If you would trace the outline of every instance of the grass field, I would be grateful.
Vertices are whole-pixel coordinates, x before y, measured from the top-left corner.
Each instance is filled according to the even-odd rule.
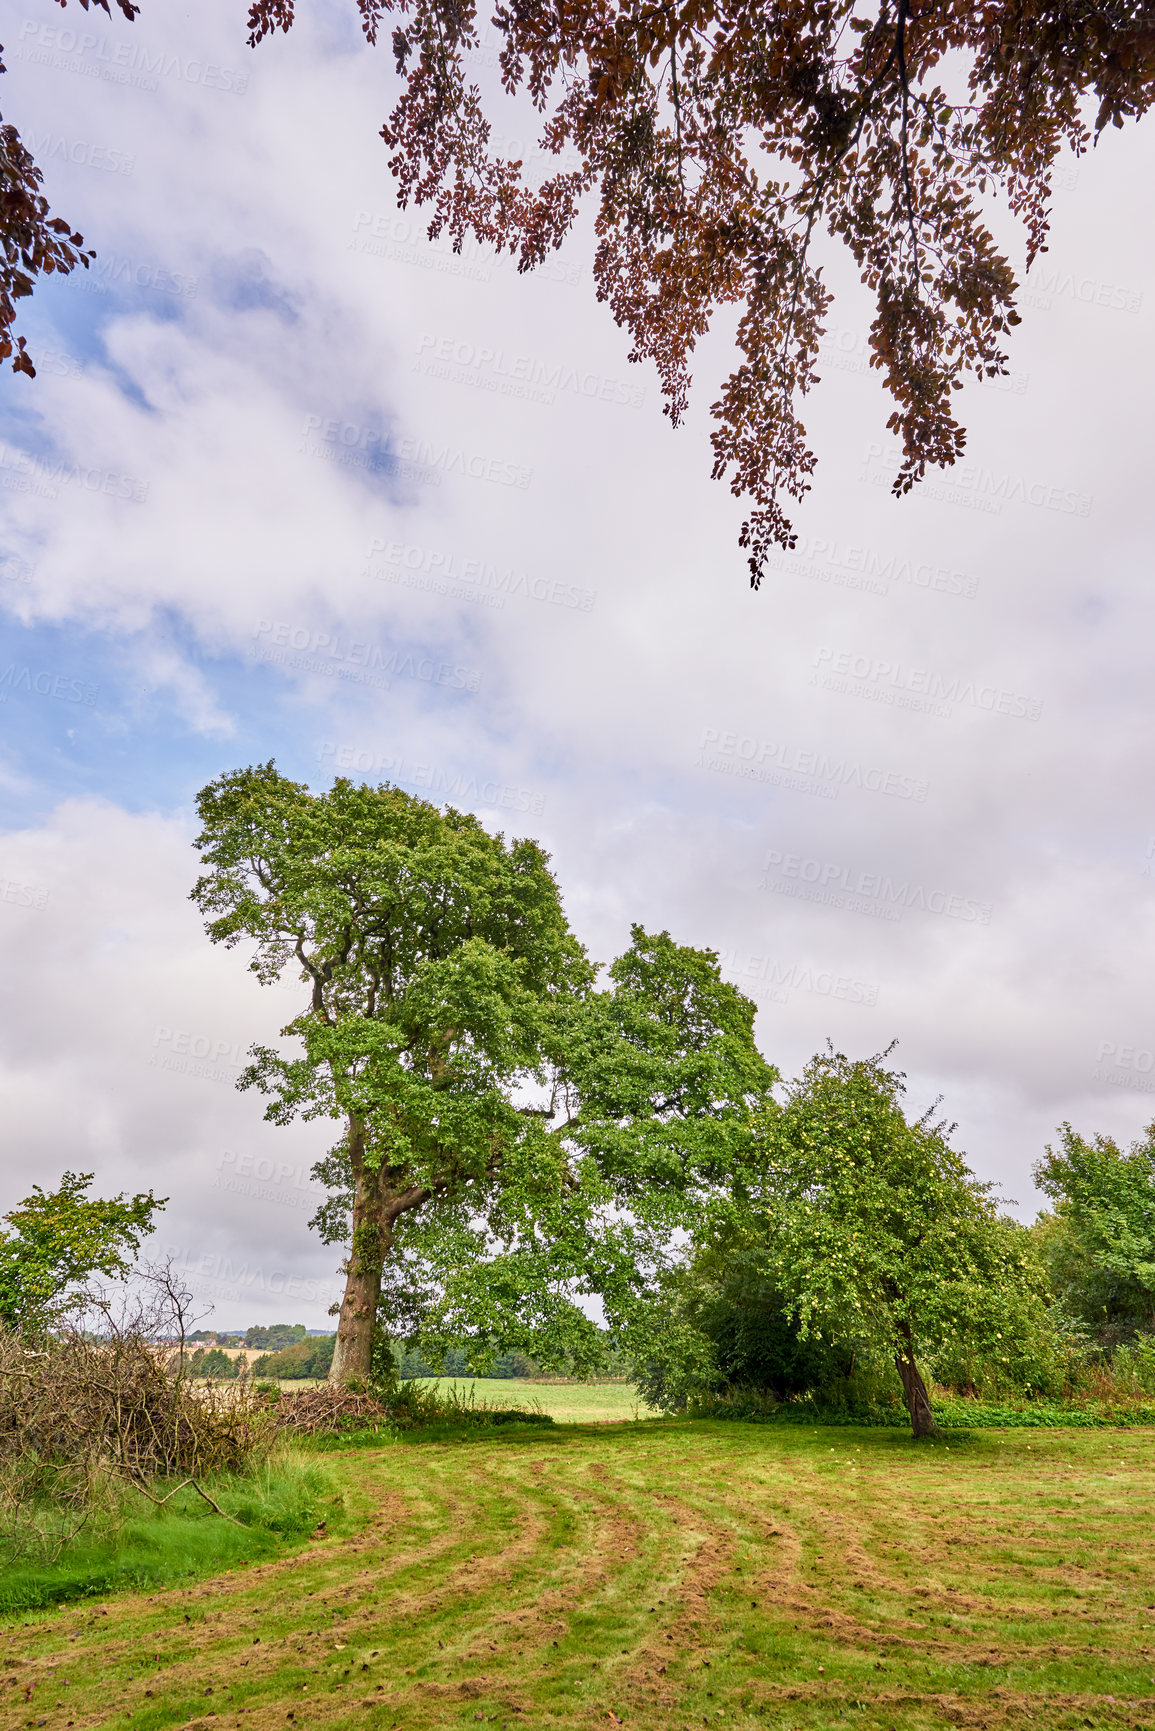
[[[440,1377],[420,1380],[426,1385],[445,1391],[455,1390],[466,1396],[472,1390],[478,1404],[523,1409],[539,1409],[561,1422],[582,1423],[618,1421],[651,1416],[651,1411],[641,1399],[631,1383],[586,1384],[550,1384],[517,1379]]]
[[[895,1431],[781,1429],[733,1424],[664,1422],[389,1445],[331,1458],[359,1526],[341,1538],[320,1534],[301,1552],[183,1587],[8,1622],[0,1724],[167,1731],[168,1727],[409,1731],[477,1723],[578,1731],[624,1723],[646,1731],[698,1727],[862,1728],[1155,1726],[1155,1432],[990,1432],[921,1447]]]
[[[539,1383],[517,1378],[462,1378],[436,1377],[417,1379],[422,1385],[446,1391],[455,1390],[467,1398],[471,1390],[478,1404],[506,1408],[539,1409],[562,1422],[575,1423],[595,1423],[628,1420],[653,1416],[631,1384],[557,1384]],[[278,1387],[289,1393],[319,1386],[315,1381],[281,1380]]]

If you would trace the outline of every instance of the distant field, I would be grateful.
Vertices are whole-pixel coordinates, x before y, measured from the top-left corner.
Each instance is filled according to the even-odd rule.
[[[515,1378],[439,1378],[419,1379],[427,1385],[446,1391],[454,1389],[466,1396],[471,1389],[478,1404],[524,1408],[538,1408],[558,1420],[566,1422],[609,1422],[652,1417],[651,1410],[640,1398],[632,1385],[623,1383],[554,1385]]]
[[[983,1432],[921,1447],[899,1432],[667,1421],[396,1443],[328,1459],[349,1502],[354,1530],[317,1534],[304,1550],[184,1585],[7,1619],[0,1727],[122,1731],[401,1731],[607,1731],[624,1724],[632,1731],[984,1731],[1150,1731],[1155,1722],[1155,1432]]]
[[[585,1423],[622,1421],[655,1416],[629,1384],[552,1385],[515,1378],[440,1378],[417,1379],[424,1385],[444,1390],[454,1389],[466,1396],[471,1389],[478,1404],[506,1407],[538,1408],[561,1422]],[[287,1393],[320,1386],[315,1381],[302,1379],[281,1379],[278,1386]]]

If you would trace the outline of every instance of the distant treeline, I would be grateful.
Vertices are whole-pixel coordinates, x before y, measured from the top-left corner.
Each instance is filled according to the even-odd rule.
[[[255,1378],[285,1380],[320,1380],[328,1377],[337,1335],[309,1335],[301,1325],[275,1324],[267,1328],[250,1329],[244,1337],[236,1336],[235,1344],[258,1347],[268,1342],[278,1348],[249,1361],[229,1357],[223,1346],[234,1343],[232,1337],[202,1333],[190,1337],[190,1342],[212,1340],[212,1345],[198,1345],[188,1364],[194,1376],[221,1379],[236,1378],[244,1367]],[[441,1376],[470,1377],[476,1374],[498,1379],[531,1378],[543,1374],[538,1362],[519,1350],[505,1352],[475,1370],[464,1347],[451,1348],[442,1355],[428,1355],[421,1350],[395,1344],[392,1348],[398,1380]]]
[[[230,1348],[242,1348],[264,1352],[276,1352],[296,1342],[310,1338],[322,1338],[325,1331],[310,1331],[304,1325],[280,1323],[268,1326],[253,1325],[244,1331],[199,1330],[188,1336],[189,1343]]]

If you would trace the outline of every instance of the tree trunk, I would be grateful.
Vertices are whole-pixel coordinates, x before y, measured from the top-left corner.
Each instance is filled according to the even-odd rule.
[[[895,1364],[902,1383],[915,1439],[938,1434],[938,1428],[933,1415],[929,1395],[914,1358],[910,1325],[904,1322],[899,1327],[901,1346],[895,1357]]]
[[[337,1336],[328,1381],[339,1385],[354,1379],[368,1381],[371,1375],[374,1338],[381,1295],[384,1265],[392,1247],[394,1227],[401,1215],[426,1203],[434,1192],[416,1185],[397,1186],[398,1170],[372,1166],[365,1160],[366,1142],[364,1124],[351,1117],[347,1137],[353,1185],[351,1248],[345,1267],[346,1285],[338,1320]]]
[[[365,1128],[356,1120],[350,1119],[348,1141],[353,1181],[353,1199],[351,1249],[345,1268],[346,1286],[339,1314],[336,1343],[328,1380],[335,1385],[354,1379],[369,1381],[373,1341],[382,1282],[382,1270],[390,1236],[385,1220],[385,1173],[365,1165]]]

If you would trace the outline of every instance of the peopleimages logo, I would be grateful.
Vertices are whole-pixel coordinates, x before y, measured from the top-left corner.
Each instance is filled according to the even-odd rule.
[[[395,785],[424,794],[432,793],[440,800],[469,807],[475,805],[539,815],[545,810],[546,793],[497,782],[495,778],[467,771],[453,770],[426,763],[414,763],[407,767],[403,759],[351,745],[323,742],[316,757],[322,766],[340,772],[375,773]]]
[[[919,910],[961,920],[966,923],[990,924],[992,904],[936,887],[929,888],[911,879],[896,880],[883,873],[859,871],[838,863],[772,850],[767,854],[761,888],[803,900],[822,903],[892,921],[899,920],[906,909]]]
[[[767,561],[772,567],[831,585],[883,596],[890,594],[890,584],[904,584],[913,589],[973,599],[978,590],[978,578],[955,570],[857,544],[844,544],[835,539],[814,536],[799,538],[793,550],[777,550]]]
[[[6,702],[8,692],[21,692],[50,697],[61,701],[92,706],[96,703],[98,688],[81,680],[46,670],[35,671],[28,666],[20,667],[13,663],[0,670],[0,702]]]
[[[1155,1066],[1155,1052],[1135,1045],[1121,1044],[1115,1041],[1102,1041],[1098,1050],[1098,1062],[1090,1079],[1141,1092],[1155,1093],[1155,1077],[1151,1074]]]
[[[149,1067],[235,1087],[241,1070],[248,1061],[248,1053],[237,1044],[211,1035],[159,1025],[154,1031],[153,1050],[148,1059]]]
[[[1133,1069],[1145,1074],[1151,1072],[1155,1066],[1155,1052],[1132,1045],[1121,1045],[1113,1041],[1104,1041],[1100,1044],[1097,1056],[1100,1064],[1110,1061],[1111,1067],[1121,1069]]]
[[[396,213],[373,213],[359,209],[355,214],[353,224],[354,239],[349,243],[349,249],[367,256],[415,265],[475,281],[490,282],[495,256],[485,251],[473,236],[463,237],[460,253],[454,253],[451,237],[443,233],[430,241],[427,224]]]
[[[157,77],[176,77],[180,81],[216,91],[243,94],[248,85],[248,72],[239,72],[195,58],[182,59],[180,55],[164,49],[149,50],[145,43],[116,42],[87,30],[26,19],[22,22],[17,55],[33,63],[52,65],[62,69],[150,91],[158,90]]]
[[[149,485],[147,481],[97,467],[87,467],[65,462],[50,462],[13,447],[0,444],[0,484],[12,491],[29,492],[41,497],[56,498],[59,485],[72,485],[107,498],[143,503],[147,500]]]
[[[927,781],[857,760],[815,749],[798,748],[708,727],[704,732],[696,766],[720,773],[835,799],[843,787],[856,787],[871,792],[920,803],[926,801],[929,785]]]
[[[421,791],[434,794],[438,799],[539,815],[545,810],[546,794],[497,782],[492,778],[479,777],[468,771],[453,771],[426,764],[415,764],[407,784]]]
[[[26,136],[26,144],[39,165],[52,161],[60,161],[113,173],[130,175],[134,172],[136,159],[133,155],[111,146],[75,140],[45,132],[38,135],[33,133]]]
[[[850,974],[797,961],[789,963],[771,958],[753,955],[743,957],[734,952],[719,953],[719,964],[733,976],[745,995],[781,1004],[788,1003],[790,990],[808,992],[835,1000],[873,1007],[877,1005],[879,987],[877,983],[862,981]]]
[[[325,1192],[313,1178],[311,1168],[301,1165],[294,1167],[288,1162],[259,1157],[247,1152],[239,1155],[225,1149],[218,1160],[218,1168],[213,1187],[231,1193],[286,1206],[315,1209],[324,1200]]]
[[[949,677],[925,669],[905,668],[897,662],[853,651],[822,647],[815,654],[811,684],[899,707],[917,709],[949,718],[953,703],[1001,716],[1039,720],[1042,709],[1041,700],[992,685],[983,684],[957,676]]]
[[[1046,258],[1039,257],[1026,277],[1025,290],[1020,297],[1028,305],[1048,310],[1056,297],[1087,305],[1137,315],[1142,309],[1143,293],[1139,286],[1121,285],[1067,271]]]
[[[337,1292],[331,1282],[297,1276],[282,1270],[270,1269],[244,1262],[235,1263],[231,1258],[217,1253],[204,1253],[179,1247],[166,1247],[165,1254],[179,1278],[197,1295],[238,1299],[256,1294],[326,1304]]]
[[[426,333],[420,339],[414,370],[433,377],[552,406],[560,392],[596,401],[634,407],[643,406],[645,386],[583,370],[563,362],[547,361],[529,354],[515,354],[487,345],[480,345],[450,337]]]
[[[369,560],[380,557],[389,569],[369,563],[366,574],[380,580],[408,583],[456,598],[479,600],[501,607],[506,598],[521,598],[583,612],[592,611],[598,592],[558,579],[535,576],[508,566],[500,567],[478,559],[459,560],[455,555],[410,544],[374,539],[369,546]]]
[[[310,672],[388,690],[394,678],[406,677],[425,683],[468,692],[478,692],[481,682],[481,670],[438,661],[433,658],[363,640],[342,641],[341,635],[287,622],[259,620],[253,632],[257,642],[249,649],[253,657],[297,671]]]
[[[42,909],[48,905],[48,892],[47,888],[7,878],[0,878],[0,902],[23,907]]]
[[[1016,502],[1080,517],[1089,517],[1093,506],[1093,496],[1038,480],[1033,480],[1005,471],[995,471],[975,464],[956,464],[942,471],[942,480],[925,479],[916,485],[911,496],[980,510],[988,514],[1000,514],[1005,503]],[[867,467],[859,479],[870,484],[891,486],[903,461],[903,452],[898,445],[869,442],[863,459]]]
[[[396,212],[378,213],[358,209],[353,218],[353,235],[347,249],[366,257],[400,263],[474,281],[490,283],[494,272],[515,272],[516,260],[483,246],[471,235],[462,236],[459,252],[454,251],[454,240],[446,231],[430,239],[427,220],[414,219]],[[585,274],[582,265],[564,256],[550,253],[534,269],[533,280],[579,287]],[[491,148],[501,150],[499,134],[490,138]],[[551,173],[563,165],[559,159],[551,158]]]
[[[500,457],[465,450],[448,443],[408,435],[396,440],[376,428],[310,413],[306,418],[300,453],[357,468],[379,475],[413,480],[423,484],[440,485],[445,475],[454,475],[526,491],[532,482],[533,470]]]
[[[107,288],[144,288],[179,298],[190,299],[197,297],[198,280],[194,277],[142,260],[111,254],[99,255],[87,273],[78,278],[78,286],[91,292],[104,293]]]

